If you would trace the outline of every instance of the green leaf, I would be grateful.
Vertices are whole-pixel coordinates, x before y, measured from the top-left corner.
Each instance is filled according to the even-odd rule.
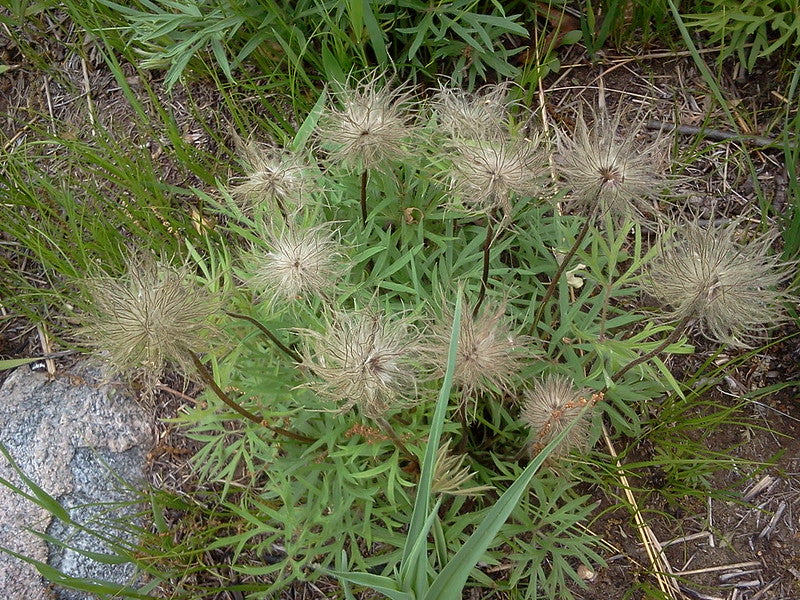
[[[429,513],[430,498],[436,459],[454,375],[462,309],[462,290],[458,291],[448,354],[447,367],[435,408],[419,482],[411,521],[403,550],[402,559],[403,567],[409,569],[411,579],[403,581],[404,589],[414,588],[419,598],[427,591],[427,555],[421,551],[417,541],[420,536],[428,537],[425,526]],[[413,566],[406,566],[408,562]]]
[[[34,362],[42,359],[39,357],[34,357],[30,358],[24,358],[12,359],[0,360],[0,371],[14,369],[20,366]]]
[[[569,433],[580,417],[575,420],[543,449],[531,462],[516,481],[509,487],[487,513],[478,527],[436,578],[425,594],[420,596],[424,600],[460,600],[462,590],[474,566],[480,561],[502,527],[521,498],[539,468],[552,451]]]
[[[362,0],[363,4],[363,21],[370,39],[371,44],[379,64],[387,66],[389,62],[389,56],[384,38],[384,35],[372,10],[371,4],[370,0]]]
[[[33,559],[4,547],[0,546],[0,551],[17,558],[35,567],[42,577],[53,583],[69,589],[107,595],[122,598],[128,598],[138,600],[157,600],[157,597],[139,593],[138,591],[128,586],[100,580],[93,580],[65,575],[53,567],[44,562]]]
[[[36,498],[36,503],[58,519],[66,523],[72,523],[71,519],[68,513],[56,499],[41,488],[21,470],[14,460],[10,453],[4,445],[0,443],[0,452],[8,461],[13,469],[24,483],[26,484]],[[0,483],[7,485],[6,480],[0,480]]]
[[[298,130],[289,147],[291,151],[298,152],[304,148],[315,129],[322,113],[327,96],[324,90],[319,97],[306,118]]]
[[[414,600],[413,594],[399,590],[396,583],[392,578],[368,573],[346,572],[326,570],[326,572],[352,584],[368,587],[383,594],[392,600]]]

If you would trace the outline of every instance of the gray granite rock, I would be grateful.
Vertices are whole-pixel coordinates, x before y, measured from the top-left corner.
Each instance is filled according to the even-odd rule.
[[[102,383],[101,371],[87,365],[80,365],[54,378],[24,366],[11,373],[0,390],[0,440],[25,474],[66,508],[75,521],[130,541],[130,534],[114,528],[114,519],[126,519],[130,527],[134,507],[124,505],[134,495],[124,486],[140,487],[144,476],[147,452],[151,449],[153,434],[150,414],[134,400],[116,388]],[[131,565],[109,565],[95,562],[76,552],[47,544],[24,528],[45,531],[77,548],[108,554],[109,548],[95,538],[66,526],[34,503],[14,493],[5,486],[0,486],[0,545],[40,561],[46,562],[72,576],[96,578],[127,584],[134,575]],[[0,553],[0,589],[9,600],[84,600],[89,594],[52,588],[43,581],[34,568],[4,553]],[[0,456],[0,476],[26,489],[6,459]]]

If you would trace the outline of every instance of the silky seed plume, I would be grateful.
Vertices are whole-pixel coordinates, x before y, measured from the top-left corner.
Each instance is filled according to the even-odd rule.
[[[758,236],[746,243],[737,242],[739,220],[725,225],[703,227],[695,220],[681,223],[673,237],[667,236],[661,243],[661,253],[650,266],[644,283],[646,291],[670,309],[669,317],[676,320],[694,318],[701,334],[716,342],[744,348],[750,348],[764,341],[769,331],[786,319],[782,304],[790,297],[778,288],[794,273],[794,265],[781,262],[779,257],[768,253],[777,233],[769,233]]]
[[[394,317],[367,310],[352,312],[336,312],[324,332],[301,330],[306,340],[303,364],[317,376],[318,380],[309,384],[321,397],[339,403],[341,412],[357,406],[364,416],[376,419],[384,418],[387,413],[415,402],[416,396],[420,349],[418,332],[404,316]]]

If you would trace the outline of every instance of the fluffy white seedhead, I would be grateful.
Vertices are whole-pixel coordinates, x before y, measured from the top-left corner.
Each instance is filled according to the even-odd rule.
[[[462,389],[465,397],[470,398],[485,393],[502,395],[512,393],[516,386],[516,381],[522,368],[533,353],[529,344],[529,338],[513,334],[503,305],[487,301],[473,317],[473,308],[465,302],[462,307],[454,376],[454,384]],[[445,371],[454,314],[453,309],[448,303],[444,303],[442,319],[431,328],[431,333],[426,346],[426,351],[435,366],[435,372],[440,375]]]
[[[301,155],[288,152],[271,145],[262,145],[251,142],[239,144],[239,150],[248,166],[248,174],[244,177],[236,179],[231,190],[232,195],[238,200],[245,211],[249,211],[258,206],[264,206],[285,214],[303,205],[307,200],[310,193],[317,189],[317,177]]]
[[[416,395],[420,349],[418,333],[405,317],[392,317],[367,310],[336,313],[324,332],[303,330],[306,340],[303,364],[320,379],[310,385],[320,396],[340,404],[342,412],[356,406],[364,415],[373,418],[383,418],[388,413],[416,401]]]
[[[524,402],[521,418],[532,430],[531,447],[532,454],[536,453],[571,425],[575,424],[564,439],[553,452],[552,456],[564,456],[574,449],[586,447],[589,431],[589,409],[582,413],[584,407],[595,404],[599,397],[584,389],[576,389],[571,381],[565,377],[549,375],[536,382],[533,389],[525,391]]]
[[[509,83],[486,85],[475,93],[471,93],[459,88],[442,86],[434,98],[433,109],[436,116],[436,122],[442,133],[453,139],[482,140],[495,140],[507,137],[509,128],[509,110],[515,103],[508,100]]]
[[[412,116],[408,109],[411,95],[406,87],[392,87],[389,83],[381,85],[381,74],[374,73],[337,94],[333,105],[327,107],[320,120],[318,131],[318,137],[332,161],[354,170],[380,169],[388,164],[398,162],[409,155],[408,143],[414,129]]]
[[[597,113],[592,126],[587,125],[582,112],[578,113],[574,135],[560,129],[557,134],[557,150],[555,166],[571,193],[572,205],[576,211],[589,215],[599,215],[608,212],[617,220],[653,212],[653,201],[672,183],[665,175],[668,164],[669,140],[661,135],[648,142],[640,141],[641,126],[634,126],[626,132],[621,131],[621,108],[612,116],[602,111]]]
[[[93,277],[80,282],[88,300],[86,312],[79,317],[80,324],[75,333],[87,345],[100,351],[117,372],[133,377],[142,377],[149,384],[157,383],[167,361],[176,362],[186,373],[193,370],[192,353],[204,350],[213,331],[210,321],[219,308],[219,303],[210,297],[207,292],[195,284],[187,270],[173,267],[148,256],[129,257],[125,274],[118,278],[106,276]]]
[[[308,228],[286,227],[279,233],[272,235],[266,244],[268,251],[257,249],[250,252],[246,257],[247,269],[252,274],[246,279],[249,286],[263,296],[270,297],[273,301],[277,299],[294,300],[308,296],[323,296],[336,285],[337,281],[345,272],[344,256],[333,229],[327,224]]]
[[[545,157],[541,150],[538,137],[532,138],[484,140],[455,140],[452,147],[450,181],[455,194],[469,210],[497,217],[508,218],[512,210],[514,198],[526,199],[537,198],[543,193],[545,186]]]
[[[759,236],[747,243],[737,243],[737,221],[721,226],[704,227],[694,220],[681,223],[673,237],[663,240],[661,254],[651,263],[645,283],[646,290],[663,304],[670,307],[670,317],[679,320],[689,317],[694,318],[702,335],[716,342],[744,348],[752,347],[765,339],[769,330],[785,320],[782,303],[789,298],[786,293],[777,289],[793,274],[795,265],[782,263],[777,256],[768,254],[776,235],[772,233]]]

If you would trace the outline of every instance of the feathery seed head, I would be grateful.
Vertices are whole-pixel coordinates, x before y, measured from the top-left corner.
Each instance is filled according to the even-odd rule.
[[[505,307],[488,301],[473,318],[473,309],[464,302],[462,309],[454,375],[454,383],[464,391],[466,396],[482,393],[507,394],[514,389],[514,381],[526,361],[532,354],[528,346],[529,339],[525,336],[514,336],[506,322]],[[436,371],[440,374],[444,373],[454,315],[453,307],[443,302],[443,320],[432,327],[431,340],[426,349],[428,356],[436,366]]]
[[[618,220],[652,211],[647,202],[656,198],[670,182],[664,174],[669,148],[668,140],[661,136],[649,143],[639,143],[636,138],[641,133],[641,127],[634,127],[625,134],[620,133],[620,122],[623,111],[619,110],[613,117],[601,111],[591,128],[587,124],[581,110],[577,117],[574,138],[562,130],[558,131],[557,142],[556,168],[571,189],[575,209],[586,214],[601,214],[607,211]]]
[[[746,244],[736,242],[736,221],[725,226],[711,226],[705,229],[695,220],[681,224],[675,237],[670,241],[662,241],[662,252],[650,266],[645,285],[647,292],[672,309],[670,315],[674,319],[695,318],[702,335],[716,342],[744,348],[752,347],[764,339],[768,331],[785,319],[781,303],[788,299],[788,295],[776,289],[791,276],[794,265],[782,263],[779,258],[767,253],[777,234],[765,234]]]
[[[191,353],[206,346],[213,329],[209,323],[219,304],[198,286],[192,283],[191,276],[186,269],[178,269],[147,256],[127,258],[127,272],[120,278],[101,276],[86,279],[80,283],[87,294],[89,303],[88,309],[79,319],[80,325],[75,334],[91,347],[104,352],[110,364],[120,373],[135,377],[143,377],[147,384],[156,384],[168,360],[175,362],[187,373],[193,370]]]
[[[489,486],[475,486],[466,488],[462,487],[472,481],[475,473],[463,464],[467,456],[463,454],[454,455],[449,452],[450,440],[448,439],[439,449],[437,453],[431,491],[435,494],[447,494],[455,496],[474,496],[493,488]]]
[[[435,99],[434,104],[438,124],[447,136],[454,139],[491,140],[507,138],[509,125],[509,109],[514,103],[507,99],[509,83],[501,83],[482,87],[477,93],[470,93],[462,89],[442,86]]]
[[[544,188],[545,162],[543,155],[539,150],[539,138],[535,136],[531,138],[513,140],[499,139],[492,141],[470,141],[456,140],[453,147],[452,168],[450,177],[454,190],[468,209],[489,214],[499,211],[505,219],[509,217],[512,210],[512,197],[531,197],[541,194]]]
[[[349,313],[341,312],[335,314],[325,333],[303,330],[307,341],[303,363],[321,379],[309,385],[322,397],[341,403],[341,412],[356,406],[367,417],[380,418],[390,411],[412,403],[416,395],[419,348],[419,334],[405,317],[394,318],[367,310]]]
[[[382,167],[386,163],[395,162],[408,155],[407,142],[413,129],[411,116],[407,109],[411,95],[407,88],[401,86],[393,88],[387,83],[383,88],[378,85],[380,74],[374,73],[356,84],[355,89],[346,89],[338,95],[340,107],[328,107],[320,121],[318,136],[332,159],[353,170],[365,170]]]
[[[240,152],[249,166],[249,172],[246,177],[240,178],[231,190],[232,195],[240,201],[245,210],[249,210],[263,203],[274,204],[284,213],[302,204],[308,194],[316,189],[316,178],[301,156],[281,150],[273,146],[251,143],[238,143]]]
[[[589,421],[587,413],[580,414],[587,404],[593,405],[601,398],[585,389],[576,389],[571,381],[565,377],[549,375],[535,382],[533,390],[526,390],[521,417],[532,431],[531,450],[534,455],[574,422],[575,424],[565,438],[554,450],[552,456],[564,456],[574,448],[585,447],[589,433]]]
[[[252,250],[245,260],[252,268],[252,275],[246,280],[249,286],[274,300],[278,298],[292,300],[308,295],[318,295],[335,286],[337,279],[345,270],[342,260],[343,254],[333,232],[327,224],[304,229],[286,226],[281,233],[272,235],[267,244],[271,251]]]

